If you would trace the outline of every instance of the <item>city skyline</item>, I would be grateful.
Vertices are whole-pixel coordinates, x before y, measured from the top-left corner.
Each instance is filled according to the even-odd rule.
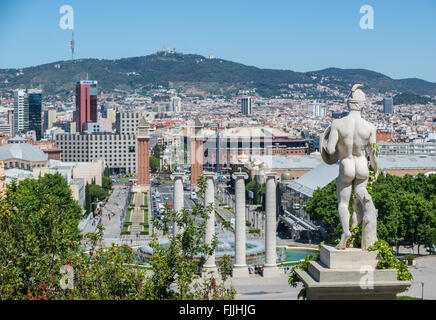
[[[436,28],[432,14],[436,7],[431,1],[423,1],[418,4],[399,4],[391,1],[380,3],[373,1],[341,1],[334,4],[318,2],[308,4],[296,1],[291,2],[277,1],[274,6],[259,2],[230,4],[226,2],[218,4],[208,4],[195,1],[181,4],[173,1],[164,1],[157,3],[144,3],[133,1],[120,5],[112,2],[54,1],[34,3],[18,1],[0,4],[0,27],[8,32],[0,33],[0,43],[7,43],[0,50],[0,68],[22,68],[71,58],[70,42],[72,30],[62,30],[58,24],[62,16],[59,12],[60,6],[69,5],[74,9],[75,58],[88,58],[111,59],[148,55],[165,45],[169,49],[175,48],[179,52],[200,54],[206,56],[212,54],[216,57],[262,68],[283,69],[305,72],[324,69],[329,67],[348,68],[361,68],[380,72],[394,79],[417,77],[432,82],[436,82],[433,54],[436,46],[430,39]],[[374,8],[374,30],[361,30],[359,23],[363,15],[359,11],[365,4]],[[32,47],[32,55],[28,54],[28,46]]]

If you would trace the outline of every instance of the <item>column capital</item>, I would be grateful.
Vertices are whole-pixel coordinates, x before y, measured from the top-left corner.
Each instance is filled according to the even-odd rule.
[[[266,180],[270,179],[274,179],[275,182],[279,181],[279,175],[275,172],[267,172],[264,174],[266,178]]]
[[[170,177],[171,177],[172,180],[182,179],[182,180],[186,177],[184,173],[180,172],[173,172]]]
[[[213,172],[203,172],[203,177],[204,175],[206,179],[211,179],[215,180],[217,178],[217,174]]]
[[[237,179],[241,178],[246,179],[248,178],[248,174],[245,172],[239,171],[241,172],[235,172],[232,174],[232,178],[236,180]]]

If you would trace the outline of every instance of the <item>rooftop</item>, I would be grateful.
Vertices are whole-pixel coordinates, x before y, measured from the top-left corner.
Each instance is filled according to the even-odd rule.
[[[36,147],[26,142],[28,141],[24,139],[25,142],[21,142],[17,143],[9,142],[14,139],[8,139],[8,144],[4,145],[0,147],[0,161],[12,159],[18,159],[31,162],[40,162],[47,161],[48,156],[43,151]]]

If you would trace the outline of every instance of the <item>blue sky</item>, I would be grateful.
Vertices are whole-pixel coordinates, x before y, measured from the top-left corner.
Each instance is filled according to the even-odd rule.
[[[407,1],[399,0],[262,0],[222,0],[218,1],[202,0],[120,0],[116,1],[90,0],[0,0],[0,68],[31,66],[70,58],[69,42],[72,31],[59,28],[60,15],[59,10],[62,5],[71,5],[74,10],[74,31],[76,43],[76,58],[102,58],[111,59],[147,55],[155,52],[163,46],[185,53],[213,54],[217,57],[263,68],[286,69],[297,71],[312,71],[329,67],[352,68],[364,68],[383,73],[395,79],[417,77],[436,83],[436,0]],[[371,5],[374,9],[374,30],[363,30],[358,26],[362,15],[359,11],[362,5]]]

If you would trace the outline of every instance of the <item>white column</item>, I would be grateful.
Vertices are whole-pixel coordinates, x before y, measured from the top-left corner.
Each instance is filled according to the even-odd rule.
[[[279,270],[277,266],[276,259],[276,192],[276,188],[277,174],[273,173],[266,173],[266,200],[265,237],[265,261],[263,277],[279,277]]]
[[[245,221],[245,207],[246,203],[245,196],[245,181],[243,181],[249,177],[245,172],[238,172],[233,174],[233,178],[235,181],[235,211],[236,215],[235,220],[235,263],[233,267],[233,278],[246,278],[249,276],[248,267],[246,264],[246,235],[245,230],[246,226]]]
[[[212,172],[203,173],[203,175],[206,179],[206,188],[204,200],[204,205],[206,209],[211,203],[214,208],[215,204],[214,197],[215,196],[214,187],[214,182],[216,175]],[[215,234],[215,209],[213,208],[208,214],[208,218],[206,223],[205,242],[206,244],[211,245],[213,238]],[[217,274],[217,269],[215,259],[215,251],[210,256],[206,257],[206,261],[203,267],[206,269],[205,275],[206,277],[211,270],[215,274]]]
[[[170,176],[174,182],[174,201],[173,208],[178,214],[184,207],[184,195],[183,182],[184,174],[182,173],[174,173]],[[179,231],[177,226],[175,222],[173,222],[173,236],[175,236]]]

